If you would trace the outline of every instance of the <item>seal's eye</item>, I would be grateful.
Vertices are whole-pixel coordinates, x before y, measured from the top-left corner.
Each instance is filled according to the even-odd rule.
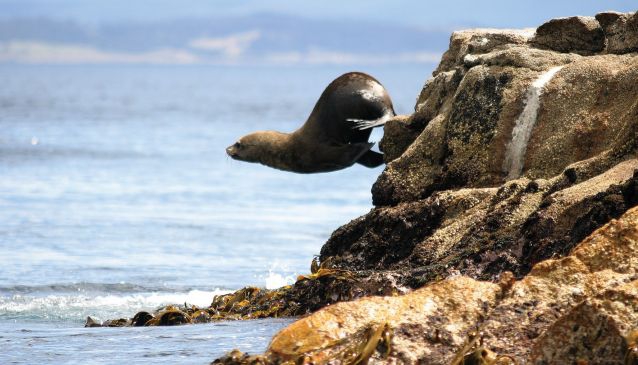
[[[240,142],[236,142],[234,145],[234,147],[238,149],[242,147],[241,143]]]

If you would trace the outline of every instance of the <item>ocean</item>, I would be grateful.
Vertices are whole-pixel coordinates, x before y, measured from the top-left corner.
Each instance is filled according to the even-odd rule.
[[[352,68],[342,66],[284,67],[158,66],[107,65],[93,66],[38,66],[2,65],[0,69],[0,302],[0,364],[112,364],[161,363],[206,364],[233,348],[252,353],[264,351],[271,336],[294,319],[273,319],[152,328],[82,328],[87,316],[102,320],[123,317],[171,303],[209,305],[213,297],[249,285],[272,288],[292,283],[298,274],[309,273],[311,260],[335,229],[372,209],[370,189],[383,167],[370,169],[357,165],[345,170],[322,174],[295,174],[230,159],[223,150],[244,134],[257,130],[292,131],[302,124],[328,82]],[[393,65],[357,69],[374,75],[389,91],[398,114],[412,113],[417,95],[434,65]],[[383,131],[376,129],[371,139],[378,141]]]

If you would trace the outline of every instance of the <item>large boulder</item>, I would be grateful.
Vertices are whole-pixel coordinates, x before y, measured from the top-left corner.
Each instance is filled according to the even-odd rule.
[[[509,38],[498,32],[500,44],[490,39],[494,33],[476,30],[455,33],[452,37],[450,49],[443,59],[433,78],[428,80],[417,102],[415,113],[403,121],[408,132],[400,136],[392,132],[384,139],[401,140],[400,144],[382,140],[382,146],[392,146],[391,153],[386,157],[388,165],[372,188],[374,205],[384,206],[423,199],[440,190],[463,187],[487,187],[502,184],[512,176],[505,166],[513,133],[528,109],[533,109],[533,126],[522,165],[522,175],[531,178],[551,178],[573,163],[595,157],[606,151],[609,165],[619,162],[634,149],[636,124],[638,120],[638,58],[631,54],[619,55],[595,54],[585,57],[571,53],[561,53],[546,49],[537,49],[539,40],[521,43],[522,32],[514,32]],[[486,44],[494,43],[494,48],[484,48],[475,54],[469,52],[477,38],[486,40]],[[533,96],[534,84],[540,80],[545,82]],[[562,67],[546,80],[548,72],[557,67]],[[390,124],[396,130],[397,121]],[[511,38],[513,43],[502,43]],[[561,25],[567,28],[571,21]]]
[[[531,41],[535,46],[549,49],[560,52],[570,52],[582,54],[593,54],[604,50],[605,46],[605,38],[603,30],[597,20],[593,17],[586,17],[577,16],[571,17],[553,19],[538,27],[534,36]]]

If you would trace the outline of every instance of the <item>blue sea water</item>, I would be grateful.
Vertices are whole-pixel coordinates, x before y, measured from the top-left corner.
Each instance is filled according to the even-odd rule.
[[[95,364],[174,363],[205,364],[233,348],[255,353],[264,350],[273,334],[293,319],[275,319],[160,328],[82,328],[87,316],[104,319],[132,316],[135,312],[173,303],[208,305],[214,296],[246,286],[275,287],[292,282],[297,274],[307,273],[312,258],[335,229],[371,209],[370,187],[383,168],[370,169],[359,166],[327,174],[298,175],[229,159],[223,149],[248,132],[266,129],[292,131],[304,121],[325,86],[348,68],[338,67],[303,67],[33,66],[1,65],[0,74],[0,286],[0,364],[16,363]],[[433,67],[429,65],[375,67],[363,70],[376,76],[389,90],[398,113],[410,113],[424,81]],[[378,129],[372,137],[378,141],[381,135]]]

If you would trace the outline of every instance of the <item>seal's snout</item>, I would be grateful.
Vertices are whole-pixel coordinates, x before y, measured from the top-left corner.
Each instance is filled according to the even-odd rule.
[[[230,157],[235,158],[237,157],[237,151],[233,144],[230,146],[226,148],[226,152]]]
[[[240,159],[240,150],[241,150],[243,146],[240,142],[237,142],[232,145],[226,148],[226,152],[231,158],[236,159]]]

